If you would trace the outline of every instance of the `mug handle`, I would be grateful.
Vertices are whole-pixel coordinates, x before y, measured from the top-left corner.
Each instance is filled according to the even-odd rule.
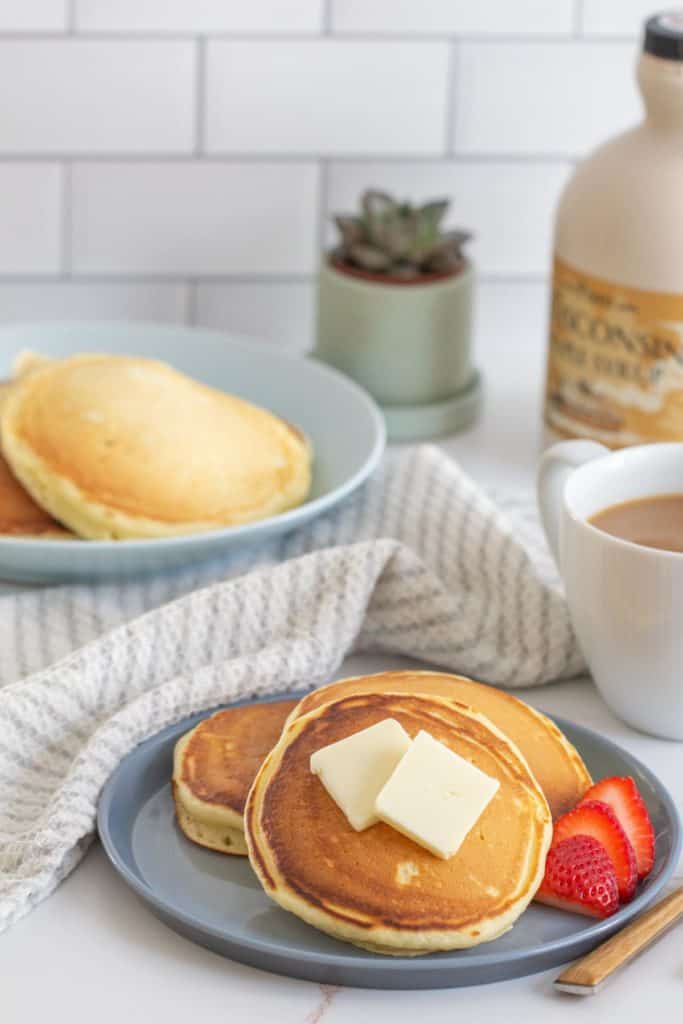
[[[560,562],[560,528],[564,487],[568,479],[575,469],[588,462],[607,454],[611,451],[603,445],[596,442],[583,440],[561,442],[548,449],[540,461],[537,478],[537,495],[541,518],[546,536],[557,566],[561,569]]]

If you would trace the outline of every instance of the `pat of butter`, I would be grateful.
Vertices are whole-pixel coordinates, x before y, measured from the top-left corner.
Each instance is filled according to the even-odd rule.
[[[394,719],[384,719],[376,724],[318,750],[310,757],[310,771],[319,777],[326,790],[345,815],[355,831],[362,831],[379,820],[375,812],[375,801],[378,794],[411,744],[410,738],[401,725]]]
[[[439,857],[447,860],[454,855],[499,788],[499,781],[487,775],[424,731],[420,731],[376,799],[375,810],[380,819]]]

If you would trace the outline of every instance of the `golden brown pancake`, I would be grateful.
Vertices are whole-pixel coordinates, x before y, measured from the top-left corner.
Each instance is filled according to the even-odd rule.
[[[470,946],[493,939],[508,930],[530,902],[542,878],[553,827],[548,805],[520,752],[490,721],[464,704],[434,696],[376,693],[348,696],[293,720],[265,761],[252,786],[245,811],[245,828],[250,860],[266,892],[285,909],[332,936],[385,954],[412,955]],[[395,718],[412,737],[422,729],[501,783],[497,792],[454,856],[444,861],[382,822],[357,833],[309,767],[311,753],[387,718]]]
[[[593,782],[578,752],[553,722],[543,714],[507,692],[460,676],[429,671],[404,671],[383,673],[346,679],[319,688],[304,696],[292,714],[292,718],[304,714],[328,701],[356,693],[387,692],[423,693],[457,699],[483,713],[519,747],[544,792],[554,818],[573,808]]]
[[[203,721],[180,739],[176,745],[174,757],[173,791],[179,825],[188,838],[199,844],[224,853],[243,855],[247,853],[243,832],[243,813],[248,791],[263,760],[277,740],[288,715],[295,706],[296,701],[278,701],[232,707],[218,712]]]
[[[28,375],[55,362],[55,359],[29,349],[21,349],[15,356],[12,365],[12,376],[15,380]]]
[[[197,382],[159,361],[125,356],[82,355],[30,367],[15,383],[2,411],[2,449],[12,471],[42,507],[83,537],[95,539],[161,537],[199,532],[247,523],[281,513],[305,501],[311,482],[311,453],[306,439],[277,416],[248,402]]]
[[[20,537],[34,537],[70,539],[74,536],[65,529],[36,503],[31,496],[13,475],[5,459],[0,455],[0,535]],[[10,382],[0,381],[0,410],[12,387]]]

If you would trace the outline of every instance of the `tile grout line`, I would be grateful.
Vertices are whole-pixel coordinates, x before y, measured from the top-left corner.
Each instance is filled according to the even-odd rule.
[[[332,0],[323,0],[322,12],[321,33],[324,36],[329,36],[334,33],[333,24]]]
[[[583,21],[584,11],[583,6],[584,0],[574,0],[573,9],[573,35],[575,39],[584,39],[583,26]]]
[[[413,32],[407,31],[392,33],[368,30],[355,32],[349,31],[334,34],[334,39],[343,42],[370,42],[435,43],[452,41],[486,45],[498,45],[508,43],[513,46],[528,44],[546,45],[571,43],[575,37],[573,23],[571,28],[562,31],[542,33],[532,32],[457,32]],[[639,32],[591,32],[582,35],[582,39],[587,42],[604,43],[608,45],[637,42]],[[258,41],[264,35],[240,36],[228,34],[220,38],[236,38]],[[271,40],[293,37],[273,36]],[[302,41],[313,37],[308,35],[300,37]],[[572,12],[572,24],[575,19]]]
[[[66,0],[66,7],[65,30],[67,36],[74,36],[77,30],[76,21],[76,0]]]
[[[198,281],[195,279],[186,279],[185,283],[186,291],[184,305],[184,322],[192,327],[197,324],[198,301]]]
[[[378,152],[372,153],[314,152],[310,151],[292,152],[243,152],[214,151],[201,153],[202,162],[231,164],[258,163],[292,163],[309,164],[324,161],[343,163],[478,163],[557,164],[580,159],[577,153],[540,151],[519,152],[459,151],[455,153],[434,152],[422,153],[410,152],[396,153]],[[147,163],[170,164],[193,164],[197,158],[194,146],[191,151],[173,152],[168,151],[91,153],[57,151],[49,153],[35,151],[3,153],[0,145],[0,164],[23,163],[57,163],[62,160],[70,160],[74,163],[93,164],[143,164]]]
[[[513,46],[521,44],[553,45],[571,42],[576,36],[574,29],[568,31],[544,34],[534,33],[413,32],[387,33],[367,31],[355,33],[349,32],[322,34],[319,29],[302,32],[235,32],[221,31],[201,33],[216,40],[227,42],[321,42],[332,41],[342,43],[383,42],[389,45],[393,43],[428,43],[439,44],[451,41],[463,41],[482,45],[508,43]],[[125,31],[83,30],[74,29],[67,32],[79,40],[92,41],[138,41],[158,42],[191,41],[200,37],[196,31],[129,30]],[[22,31],[0,30],[0,41],[64,41],[65,30]],[[609,45],[637,42],[638,33],[591,33],[582,35],[581,40]]]
[[[71,160],[62,162],[61,219],[60,260],[62,271],[66,278],[71,279],[73,259],[72,246],[73,220],[73,166]]]
[[[195,64],[195,93],[194,130],[195,134],[194,147],[194,157],[203,156],[206,144],[206,102],[207,40],[205,36],[199,36],[196,41]]]
[[[326,242],[326,231],[329,212],[328,208],[329,194],[329,163],[326,159],[322,159],[319,164],[319,172],[317,214],[318,219],[316,236],[317,246],[317,250],[315,257],[317,261],[321,259],[327,247]]]
[[[445,114],[446,118],[445,131],[445,157],[452,157],[455,149],[456,137],[455,125],[457,113],[458,97],[458,71],[460,63],[460,50],[458,41],[453,41],[449,48],[447,68]]]
[[[49,284],[118,285],[125,287],[136,285],[184,285],[193,284],[197,287],[202,284],[251,285],[279,285],[312,283],[316,276],[316,271],[305,273],[256,273],[252,274],[236,273],[211,274],[188,270],[184,273],[173,274],[153,273],[96,273],[65,271],[58,273],[0,273],[0,286]],[[546,284],[549,275],[539,272],[513,274],[480,272],[478,276],[481,284],[524,286]]]

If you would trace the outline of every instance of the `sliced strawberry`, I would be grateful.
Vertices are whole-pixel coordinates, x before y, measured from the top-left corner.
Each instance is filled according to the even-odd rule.
[[[608,805],[599,801],[593,800],[584,802],[573,810],[563,815],[555,822],[553,846],[570,837],[580,835],[592,836],[602,844],[613,863],[617,879],[620,899],[627,903],[633,896],[637,882],[637,874],[635,854],[628,838],[614,813]]]
[[[535,897],[538,901],[571,911],[596,917],[606,917],[616,912],[619,905],[618,883],[613,863],[602,844],[590,835],[577,835],[564,839],[552,847],[547,856],[544,880]]]
[[[613,811],[626,834],[634,850],[639,881],[648,875],[654,863],[655,847],[655,838],[654,829],[646,806],[639,792],[635,782],[631,777],[608,777],[590,787],[581,802],[597,800],[607,804]]]

